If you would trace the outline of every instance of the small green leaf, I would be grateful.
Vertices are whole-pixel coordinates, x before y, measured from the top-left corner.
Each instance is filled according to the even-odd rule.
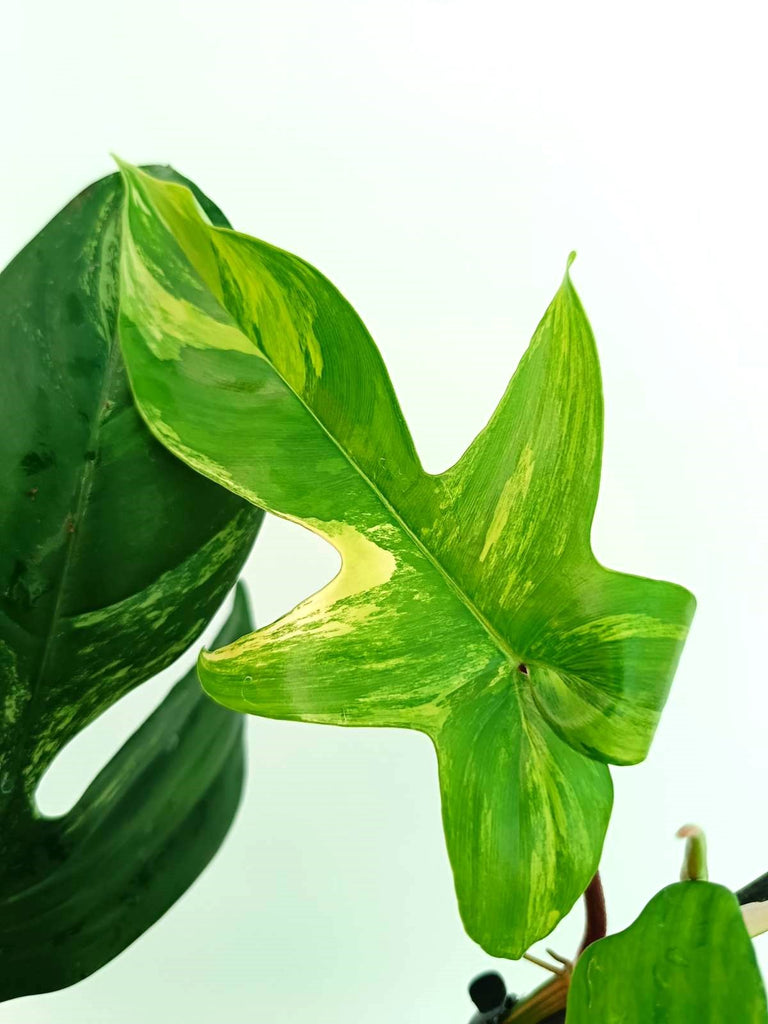
[[[167,666],[198,637],[234,583],[258,530],[262,513],[193,472],[156,442],[142,422],[132,400],[116,335],[122,192],[121,176],[115,174],[90,186],[58,214],[0,274],[0,536],[0,898],[5,916],[12,901],[51,875],[64,901],[66,876],[90,886],[92,882],[66,854],[75,839],[40,817],[34,802],[37,783],[60,749],[98,715],[134,687]],[[44,991],[56,986],[59,971],[41,969],[15,993]],[[22,953],[32,964],[49,935],[29,928]],[[136,809],[128,802],[110,810],[109,825],[128,837],[130,822],[118,819]],[[187,866],[177,878],[171,860],[164,883],[169,894],[192,880]],[[125,872],[130,872],[141,850],[121,849]],[[208,215],[219,224],[226,223],[220,211],[197,192]],[[224,808],[221,819],[211,816],[211,841],[220,842]],[[8,948],[3,949],[0,974],[8,984]],[[116,950],[111,939],[102,939],[109,959]],[[232,745],[226,729],[220,736],[223,751]],[[158,174],[179,179],[170,169],[156,168]],[[83,899],[73,888],[65,899]],[[61,972],[73,971],[72,964],[62,963]]]
[[[592,944],[581,956],[575,968],[568,1001],[566,1024],[726,1024],[764,1024],[768,1019],[766,996],[753,948],[735,896],[723,887],[705,882],[682,882],[669,886],[654,897],[634,923],[625,931]]]
[[[3,969],[0,973],[0,1000],[62,988],[85,978],[113,958],[157,921],[195,880],[217,850],[231,824],[241,796],[244,767],[243,718],[212,703],[200,689],[194,668],[174,687],[170,694],[100,773],[71,811],[59,819],[37,819],[27,833],[28,848],[45,861],[22,888],[0,895],[0,945]],[[233,609],[216,642],[227,643],[252,627],[244,590],[238,588]]]
[[[613,795],[605,762],[632,763],[646,755],[695,607],[692,596],[680,587],[605,570],[590,549],[590,529],[598,490],[603,416],[599,368],[591,330],[567,274],[493,417],[455,467],[435,477],[422,469],[380,355],[357,315],[331,284],[307,263],[270,245],[210,224],[188,190],[122,165],[127,186],[121,269],[121,343],[139,408],[155,435],[191,466],[262,507],[304,525],[329,541],[342,555],[342,569],[333,582],[277,622],[199,661],[206,691],[227,706],[259,715],[321,723],[407,727],[427,732],[437,746],[446,836],[463,919],[470,934],[491,953],[518,957],[571,907],[596,870]]]

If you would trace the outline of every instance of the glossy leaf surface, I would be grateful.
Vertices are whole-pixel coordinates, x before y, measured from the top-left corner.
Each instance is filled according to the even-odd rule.
[[[576,965],[570,990],[566,1024],[719,1024],[731,1021],[741,1024],[764,1024],[768,1019],[766,996],[754,951],[735,896],[723,887],[705,882],[683,882],[665,888],[651,900],[637,920],[625,931],[597,942],[587,949]]]
[[[122,184],[118,174],[93,184],[58,214],[0,275],[0,589],[0,897],[7,900],[44,878],[53,863],[59,871],[61,851],[49,848],[45,836],[58,834],[40,821],[33,799],[37,783],[59,750],[95,717],[135,686],[167,666],[197,638],[233,584],[257,532],[262,513],[187,468],[154,440],[135,410],[116,337]],[[210,218],[225,224],[220,211],[197,193]],[[52,986],[42,973],[36,991]]]
[[[492,419],[455,466],[437,477],[423,471],[380,356],[358,316],[330,283],[304,261],[260,241],[210,225],[189,191],[126,166],[127,195],[121,269],[121,342],[140,411],[158,438],[196,469],[261,506],[307,526],[340,551],[343,569],[331,583],[279,621],[200,661],[201,680],[210,694],[228,707],[270,717],[343,725],[401,726],[428,733],[437,748],[446,836],[463,920],[470,934],[492,954],[516,956],[553,928],[586,886],[596,869],[613,796],[606,762],[632,763],[646,755],[693,612],[693,597],[681,587],[609,571],[598,564],[590,548],[590,529],[598,490],[603,418],[599,366],[590,327],[567,274]]]
[[[217,706],[202,692],[194,667],[105,767],[70,812],[58,819],[36,819],[26,833],[27,847],[40,859],[45,852],[45,871],[38,870],[23,888],[0,896],[0,943],[4,968],[0,975],[0,999],[63,988],[88,976],[117,955],[158,920],[199,875],[223,841],[237,809],[242,789],[244,768],[243,717]],[[239,588],[232,612],[216,641],[225,644],[252,627],[244,591]]]

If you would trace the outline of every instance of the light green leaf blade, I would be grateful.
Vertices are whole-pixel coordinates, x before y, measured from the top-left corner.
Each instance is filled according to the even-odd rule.
[[[592,331],[567,271],[559,292],[545,314],[492,419],[455,466],[439,478],[441,513],[425,540],[440,551],[443,566],[477,605],[498,635],[508,639],[528,668],[533,696],[546,720],[567,742],[591,756],[622,765],[645,758],[695,609],[691,595],[684,588],[603,569],[591,552],[590,531],[599,488],[603,417],[600,369]]]
[[[580,958],[576,966],[569,995],[566,1022],[572,1024],[719,1024],[730,1021],[742,1024],[764,1024],[768,1019],[766,996],[756,958],[736,897],[724,887],[705,882],[682,882],[658,892],[629,929],[591,945]]]
[[[573,894],[583,891],[598,867],[604,823],[610,815],[613,792],[608,766],[585,758],[562,741],[541,720],[528,694],[482,679],[469,700],[459,699],[436,738],[446,839],[453,863],[460,866],[457,879],[462,917],[468,933],[492,955],[508,956],[510,948],[525,949],[533,940],[548,935],[573,904]]]
[[[488,821],[474,820],[474,830],[446,809],[447,837],[462,914],[470,933],[494,951],[517,957],[575,902],[595,869],[611,805],[607,772],[590,758],[628,763],[644,756],[667,692],[694,606],[684,589],[603,570],[590,552],[589,533],[598,484],[602,421],[599,369],[589,325],[567,277],[492,421],[457,466],[437,477],[422,470],[380,357],[360,320],[330,283],[302,260],[249,237],[210,226],[187,191],[123,165],[127,185],[121,279],[121,342],[138,405],[154,434],[195,468],[254,502],[311,529],[336,547],[343,567],[333,582],[276,623],[200,660],[201,681],[210,694],[231,708],[279,718],[352,725],[393,725],[419,729],[431,736],[438,750],[445,809],[459,765],[471,760],[479,774],[472,785],[488,789]],[[507,729],[489,729],[496,750],[474,759],[472,732],[455,725],[465,713],[480,717],[500,697]],[[503,880],[503,904],[513,919],[493,918],[492,935],[479,924],[480,878]],[[506,750],[522,738],[539,752],[545,799]],[[530,869],[507,861],[542,835],[558,837],[555,846],[537,848],[538,863]],[[512,809],[507,790],[520,788],[519,805]]]

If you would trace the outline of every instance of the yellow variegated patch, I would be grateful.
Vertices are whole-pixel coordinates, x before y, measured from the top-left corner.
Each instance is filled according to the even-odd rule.
[[[595,872],[613,797],[606,762],[629,763],[644,758],[668,691],[695,604],[682,587],[606,570],[591,553],[590,530],[599,484],[603,413],[599,367],[592,334],[568,273],[491,420],[456,465],[436,477],[422,469],[380,355],[354,310],[322,275],[298,258],[250,237],[210,225],[189,191],[122,164],[125,186],[120,339],[138,404],[156,437],[196,469],[270,511],[303,524],[328,540],[342,556],[337,578],[282,619],[199,661],[202,684],[217,701],[237,710],[278,718],[346,725],[381,725],[420,729],[437,748],[446,836],[463,920],[470,934],[493,954],[519,956],[567,912]]]

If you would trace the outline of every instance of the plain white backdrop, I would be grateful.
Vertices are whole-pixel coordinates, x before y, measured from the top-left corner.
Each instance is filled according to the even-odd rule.
[[[75,192],[110,169],[110,149],[133,162],[169,162],[199,183],[239,228],[300,254],[324,271],[355,305],[382,349],[427,469],[452,463],[489,416],[558,283],[570,248],[580,253],[572,272],[599,341],[606,398],[606,447],[593,547],[605,565],[685,583],[699,598],[698,614],[650,757],[643,766],[615,771],[616,805],[602,864],[611,927],[625,927],[659,887],[677,878],[682,851],[673,832],[689,819],[707,828],[711,878],[737,888],[768,869],[765,641],[768,606],[768,388],[765,6],[753,0],[728,3],[476,0],[351,0],[70,2],[8,4],[0,17],[0,87],[3,96],[0,262],[5,263]],[[462,932],[442,837],[434,756],[426,737],[395,731],[335,729],[256,720],[249,722],[250,776],[244,807],[222,851],[197,884],[158,925],[100,973],[69,990],[1,1006],[1,1024],[254,1024],[262,1022],[462,1024],[471,1014],[465,983],[493,963]],[[246,571],[259,624],[272,620],[329,579],[337,568],[335,553],[297,526],[269,520]],[[127,698],[68,749],[45,783],[44,806],[63,810],[167,688],[170,674]],[[531,964],[500,964],[512,990],[523,991],[545,979]],[[579,907],[550,940],[564,955],[574,951],[582,925]],[[756,943],[768,969],[768,937]]]

